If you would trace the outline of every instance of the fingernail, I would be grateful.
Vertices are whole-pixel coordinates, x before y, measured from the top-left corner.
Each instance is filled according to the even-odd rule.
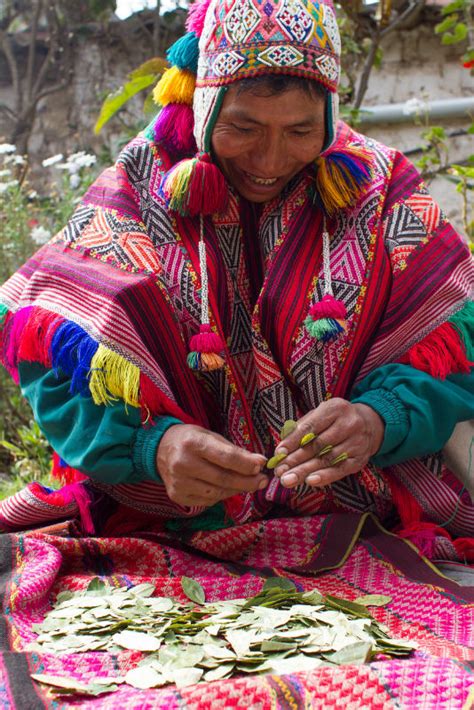
[[[313,433],[309,433],[304,436],[303,437],[300,442],[300,446],[303,447],[311,442],[315,439],[316,439],[316,435]]]
[[[268,484],[268,480],[269,479],[265,478],[260,481],[259,486],[258,485],[259,490],[262,490],[266,488]]]
[[[298,482],[298,477],[294,474],[286,474],[288,475],[284,475],[281,479],[282,484],[288,487],[290,487],[294,485]]]
[[[310,475],[312,476],[308,476],[305,482],[310,485],[316,485],[320,483],[321,483],[321,477],[318,475]]]
[[[277,467],[278,468],[274,470],[274,475],[279,478],[281,478],[286,472],[290,470],[290,466],[285,465]]]
[[[284,447],[277,447],[275,450],[275,456],[279,456],[282,455],[287,456],[289,453],[288,449],[287,449]]]

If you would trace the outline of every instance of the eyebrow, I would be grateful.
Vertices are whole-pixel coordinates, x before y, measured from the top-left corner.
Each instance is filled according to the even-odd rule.
[[[260,126],[264,124],[249,116],[248,116],[244,110],[236,109],[229,109],[225,114],[225,118],[233,120],[240,120],[244,122],[249,123]],[[312,127],[316,125],[316,121],[312,118],[308,118],[302,121],[289,125],[289,127],[294,128],[299,128]]]

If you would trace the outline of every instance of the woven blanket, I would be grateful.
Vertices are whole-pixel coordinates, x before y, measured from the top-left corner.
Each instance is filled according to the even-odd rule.
[[[179,537],[150,533],[135,537],[109,538],[74,538],[69,527],[0,536],[2,616],[0,631],[0,707],[21,710],[68,707],[143,710],[154,708],[249,708],[259,710],[270,708],[448,708],[466,710],[474,705],[474,587],[462,587],[439,574],[410,544],[383,530],[371,515],[348,514],[251,522],[228,530],[199,532]],[[94,698],[76,696],[58,701],[47,688],[31,680],[30,673],[61,675],[83,682],[122,675],[140,660],[141,653],[126,651],[117,655],[100,652],[64,655],[43,655],[26,650],[36,636],[31,626],[42,620],[59,590],[81,590],[97,574],[114,587],[153,581],[159,593],[184,601],[180,583],[183,574],[199,580],[209,601],[255,595],[267,576],[283,575],[290,578],[300,590],[318,589],[323,593],[353,599],[365,593],[387,594],[392,600],[386,607],[373,609],[374,618],[387,625],[393,637],[415,640],[419,648],[411,658],[329,668],[285,675],[247,676],[191,686],[178,691],[174,686],[142,691],[122,684],[118,691]]]

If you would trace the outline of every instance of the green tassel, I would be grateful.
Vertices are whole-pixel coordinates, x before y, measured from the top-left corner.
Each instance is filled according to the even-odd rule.
[[[331,318],[323,318],[315,320],[310,316],[305,319],[304,324],[309,334],[313,337],[324,342],[328,342],[339,335],[344,329],[337,321]]]
[[[474,359],[474,304],[472,301],[468,301],[460,311],[459,311],[450,318],[449,322],[455,327],[463,341],[466,351],[467,359],[472,362]]]

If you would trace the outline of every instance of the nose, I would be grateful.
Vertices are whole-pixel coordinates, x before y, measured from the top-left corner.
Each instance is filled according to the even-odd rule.
[[[279,177],[285,174],[285,167],[287,159],[283,136],[277,133],[267,133],[252,152],[251,161],[252,171],[261,177],[268,178]]]

